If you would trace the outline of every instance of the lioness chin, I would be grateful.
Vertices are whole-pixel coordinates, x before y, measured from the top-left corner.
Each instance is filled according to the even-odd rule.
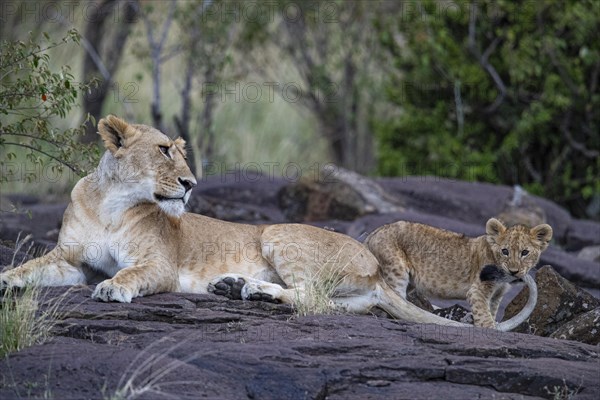
[[[410,321],[458,326],[469,326],[436,316],[416,307],[394,292],[381,277],[377,260],[363,245],[347,236],[310,226],[294,224],[256,226],[224,222],[200,215],[183,212],[196,181],[186,162],[185,142],[180,139],[173,140],[150,126],[129,124],[113,115],[99,121],[98,130],[107,150],[103,156],[96,171],[78,182],[71,193],[71,201],[64,215],[57,246],[48,254],[0,274],[0,288],[25,286],[30,284],[44,286],[86,284],[86,269],[100,271],[110,277],[96,286],[91,297],[103,301],[131,302],[132,298],[163,292],[217,293],[235,299],[272,301],[292,304],[303,300],[307,278],[318,276],[337,277],[332,303],[344,311],[364,313],[374,306],[379,306],[396,318]]]

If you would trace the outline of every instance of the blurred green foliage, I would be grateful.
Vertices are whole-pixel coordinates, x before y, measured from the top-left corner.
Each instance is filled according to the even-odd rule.
[[[69,43],[78,43],[80,38],[77,30],[71,30],[60,42],[52,42],[48,34],[44,33],[42,38],[34,39],[31,34],[27,41],[6,41],[0,42],[0,127],[0,147],[2,154],[0,161],[0,182],[15,180],[33,181],[42,169],[33,167],[21,168],[25,161],[36,166],[46,166],[52,169],[52,173],[59,173],[65,166],[82,177],[96,165],[98,158],[98,151],[95,145],[84,145],[79,142],[79,137],[84,131],[84,124],[88,122],[95,123],[86,119],[80,127],[63,130],[56,128],[53,123],[53,118],[66,118],[68,113],[77,102],[78,94],[88,89],[93,82],[85,84],[76,81],[68,65],[63,65],[57,72],[51,68],[48,50]]]
[[[599,157],[600,141],[600,94],[598,88],[600,68],[600,41],[598,37],[600,22],[600,2],[593,0],[571,1],[525,1],[486,0],[473,2],[400,2],[394,16],[375,22],[393,72],[388,77],[386,94],[398,111],[394,117],[374,121],[379,142],[378,171],[384,175],[433,175],[508,184],[521,184],[530,192],[550,198],[567,207],[577,216],[598,218],[600,205]]]

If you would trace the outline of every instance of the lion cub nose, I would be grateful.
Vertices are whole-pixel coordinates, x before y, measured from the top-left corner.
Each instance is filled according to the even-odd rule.
[[[180,178],[182,177],[178,178],[178,179],[180,183],[184,188],[186,192],[187,192],[197,185],[197,183],[195,179],[191,178]]]

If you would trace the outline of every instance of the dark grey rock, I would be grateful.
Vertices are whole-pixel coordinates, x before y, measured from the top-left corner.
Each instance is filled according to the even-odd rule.
[[[600,305],[600,301],[590,294],[574,285],[560,275],[551,266],[545,266],[538,270],[535,279],[538,289],[538,298],[536,306],[529,319],[515,329],[516,332],[529,333],[540,336],[549,336],[578,315],[591,311]],[[513,317],[522,309],[527,300],[529,291],[526,286],[506,308],[504,315],[505,320]]]
[[[564,324],[550,335],[550,337],[561,339],[573,340],[594,345],[600,344],[600,307],[579,315],[570,321]]]
[[[586,287],[596,288],[600,287],[600,265],[599,263],[579,258],[575,255],[564,251],[551,245],[547,250],[543,252],[540,258],[540,265],[549,264],[564,277],[573,282],[581,286]]]
[[[343,399],[388,398],[490,398],[509,399],[554,398],[554,390],[577,392],[578,399],[595,399],[600,387],[597,377],[598,348],[587,344],[477,328],[460,328],[413,324],[373,316],[337,315],[295,317],[289,307],[269,303],[234,301],[212,295],[164,294],[135,299],[131,304],[103,303],[90,300],[91,287],[70,288],[61,305],[62,314],[53,339],[44,344],[25,349],[0,361],[0,374],[6,378],[0,385],[0,399],[35,398],[50,394],[53,399],[106,399],[129,383],[136,389],[154,389],[139,395],[145,399],[172,397],[177,398]],[[67,288],[52,288],[49,293],[64,294]]]
[[[361,216],[374,213],[387,213],[400,211],[404,209],[399,199],[387,193],[378,183],[371,179],[360,175],[352,171],[326,164],[319,172],[318,176],[306,177],[281,189],[279,195],[279,205],[288,220],[295,222],[319,221],[332,219],[353,220]]]
[[[16,255],[15,254],[14,244],[10,247],[0,244],[0,272],[2,271],[2,267],[8,266],[14,261],[15,266],[22,264],[31,259],[31,256],[24,252],[18,251]]]
[[[472,313],[469,309],[457,304],[452,306],[444,308],[437,309],[432,312],[435,314],[441,316],[445,318],[464,323],[473,324],[473,318]]]
[[[427,214],[437,215],[480,226],[484,226],[487,220],[501,213],[506,203],[513,198],[513,187],[476,182],[468,182],[429,176],[414,176],[398,178],[380,178],[375,180],[389,193],[395,195],[403,201],[406,207]],[[553,227],[555,240],[563,244],[566,240],[566,234],[571,222],[571,217],[568,211],[548,200],[534,196],[529,196],[534,206],[542,208],[546,216],[547,222]]]
[[[594,262],[600,264],[600,245],[593,245],[595,246],[590,246],[582,248],[577,254],[577,258]]]
[[[566,235],[566,249],[572,251],[579,250],[587,246],[600,245],[600,222],[585,220],[572,220]]]
[[[67,205],[66,201],[65,203],[49,204],[40,203],[36,204],[28,203],[27,205],[19,206],[19,212],[4,212],[0,213],[0,239],[15,242],[20,233],[22,238],[32,233],[32,240],[40,246],[40,252],[43,247],[52,248],[57,241],[63,215]]]
[[[474,237],[485,233],[485,223],[478,225],[467,223],[453,219],[412,210],[385,214],[368,215],[354,221],[348,228],[347,234],[361,241],[362,241],[374,230],[383,225],[396,222],[400,220],[425,224]]]

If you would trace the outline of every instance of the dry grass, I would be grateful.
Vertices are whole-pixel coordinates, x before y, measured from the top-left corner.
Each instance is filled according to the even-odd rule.
[[[9,288],[5,290],[0,299],[0,359],[12,353],[36,344],[42,343],[50,337],[52,330],[63,313],[60,306],[65,296],[48,299],[46,298],[44,289],[34,285],[30,285],[24,288]],[[31,238],[30,234],[21,240],[20,233],[17,239],[11,264],[8,268],[18,267],[21,263],[15,266],[15,259],[17,254],[27,243]]]
[[[189,338],[179,341],[169,337],[163,337],[140,353],[135,357],[124,372],[115,390],[110,392],[106,387],[102,390],[104,400],[131,400],[151,395],[159,396],[163,398],[181,398],[181,393],[177,396],[170,393],[169,388],[177,386],[188,386],[201,385],[201,382],[178,380],[169,380],[168,377],[174,376],[173,372],[187,363],[198,357],[198,353],[193,353],[181,360],[170,357],[174,351],[189,343],[194,338]],[[165,350],[161,350],[152,353],[152,348],[161,348],[168,340],[175,340],[176,343]],[[195,398],[194,390],[190,390],[190,398]]]
[[[58,320],[62,319],[63,312],[61,305],[64,296],[49,299],[45,297],[45,289],[33,286],[28,286],[22,289],[6,289],[0,300],[0,359],[11,353],[16,352],[28,347],[45,342],[49,337]]]
[[[331,299],[340,295],[340,287],[343,283],[346,276],[346,268],[352,260],[352,258],[342,265],[337,265],[342,249],[340,249],[337,254],[328,258],[317,270],[312,270],[308,269],[305,273],[302,290],[296,286],[295,311],[298,316],[303,316],[321,314],[332,314],[342,311]]]

